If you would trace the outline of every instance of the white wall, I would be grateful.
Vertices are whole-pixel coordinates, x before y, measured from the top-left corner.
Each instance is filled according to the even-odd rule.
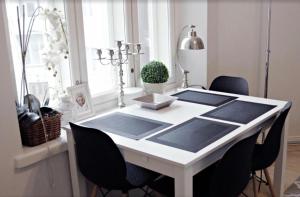
[[[299,119],[300,115],[300,79],[299,75],[300,71],[300,21],[299,23],[300,15],[300,1],[276,1],[273,3],[272,34],[271,38],[272,50],[270,72],[270,97],[287,100],[292,100],[293,104],[290,117],[289,118],[289,128],[290,136],[298,136],[300,141],[300,123]]]
[[[208,81],[208,85],[217,75],[235,75],[244,77],[249,81],[251,95],[263,96],[264,65],[265,59],[267,16],[267,9],[265,1],[252,0],[252,1],[213,0],[208,2]],[[300,82],[298,76],[300,72],[299,61],[300,63],[300,41],[299,37],[300,29],[300,25],[299,21],[300,15],[300,1],[273,1],[272,8],[271,50],[271,57],[269,83],[269,97],[284,100],[293,100],[293,105],[288,122],[289,134],[292,137],[300,137],[300,122],[296,120],[300,117],[300,95],[299,88]]]
[[[236,75],[244,77],[250,82],[250,95],[257,95],[257,83],[258,65],[260,60],[260,56],[259,52],[260,48],[260,4],[253,1],[209,1],[208,8],[208,77],[209,85],[216,76],[223,74],[224,75]]]
[[[0,1],[0,46],[1,50],[0,57],[0,69],[1,67],[0,77],[1,81],[0,86],[1,97],[0,108],[0,161],[0,196],[71,196],[70,175],[68,165],[68,158],[66,152],[53,157],[50,160],[54,170],[53,176],[55,184],[54,188],[50,187],[46,161],[43,161],[22,169],[15,169],[14,162],[14,157],[22,153],[23,149],[21,143],[14,101],[15,101],[15,95],[12,71],[10,70],[12,62],[9,53],[10,49],[8,44],[9,38],[7,34],[6,18],[4,1]]]

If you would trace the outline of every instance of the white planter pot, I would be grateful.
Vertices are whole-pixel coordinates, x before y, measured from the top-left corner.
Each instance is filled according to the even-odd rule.
[[[144,81],[144,90],[147,94],[156,93],[160,94],[164,93],[164,91],[165,83],[145,83]]]

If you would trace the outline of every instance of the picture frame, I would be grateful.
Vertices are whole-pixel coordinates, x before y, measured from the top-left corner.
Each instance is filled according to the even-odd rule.
[[[89,88],[87,83],[82,83],[80,84],[66,88],[71,98],[72,104],[73,102],[72,115],[74,120],[78,120],[86,118],[94,114],[93,106],[92,105],[90,93]]]

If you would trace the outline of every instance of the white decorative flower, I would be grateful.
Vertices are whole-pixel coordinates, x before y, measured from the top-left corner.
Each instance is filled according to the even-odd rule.
[[[44,18],[45,22],[45,33],[46,41],[42,54],[43,58],[42,58],[45,64],[49,70],[52,70],[54,78],[56,76],[57,72],[57,71],[56,67],[61,65],[62,61],[67,58],[69,53],[68,50],[68,45],[67,38],[65,32],[65,25],[63,19],[62,21],[63,17],[59,14],[61,13],[56,8],[52,9],[42,9],[40,15]]]

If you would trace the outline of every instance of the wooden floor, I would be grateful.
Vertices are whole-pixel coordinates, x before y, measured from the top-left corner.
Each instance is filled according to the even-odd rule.
[[[285,189],[289,187],[300,175],[300,144],[291,144],[287,146],[289,147],[288,148],[286,168],[285,185]],[[259,197],[267,197],[271,196],[268,187],[264,184],[262,184],[262,187],[260,192],[259,193]],[[251,184],[250,182],[245,191],[245,195],[246,194],[250,197],[254,196],[253,193],[252,186],[252,182]],[[270,175],[273,175],[273,167],[270,167],[269,171]]]

